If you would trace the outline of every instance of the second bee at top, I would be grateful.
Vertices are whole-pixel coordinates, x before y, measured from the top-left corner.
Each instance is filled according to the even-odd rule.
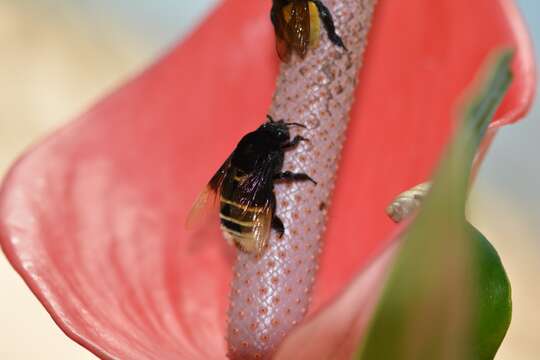
[[[341,37],[337,35],[332,15],[326,6],[319,0],[273,0],[271,12],[271,20],[275,29],[276,39],[276,46],[278,54],[281,60],[285,62],[289,61],[292,51],[296,52],[301,58],[305,57],[309,48],[316,48],[320,40],[320,23],[322,22],[326,30],[328,37],[332,43],[339,47],[346,49]]]

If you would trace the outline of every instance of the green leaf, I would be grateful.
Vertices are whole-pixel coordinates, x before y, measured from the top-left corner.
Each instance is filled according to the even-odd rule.
[[[510,324],[512,311],[510,283],[500,259],[495,249],[485,237],[469,223],[467,229],[469,237],[472,241],[472,255],[476,262],[475,267],[473,294],[475,310],[472,316],[472,336],[471,351],[474,359],[493,359],[503,339]]]
[[[403,237],[402,244],[390,274],[380,302],[357,358],[364,360],[404,359],[471,359],[480,360],[493,358],[509,326],[511,315],[510,284],[497,253],[485,237],[466,221],[465,208],[472,164],[486,130],[512,79],[510,64],[512,57],[512,51],[500,51],[490,62],[480,79],[481,87],[464,111],[461,124],[434,178],[432,188],[418,214]]]

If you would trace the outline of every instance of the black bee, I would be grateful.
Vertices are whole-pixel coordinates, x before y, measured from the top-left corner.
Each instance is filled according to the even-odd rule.
[[[306,127],[297,123],[287,123],[282,120],[276,122],[268,115],[268,121],[256,130],[247,134],[242,138],[233,152],[211,179],[206,188],[197,199],[187,220],[188,227],[207,210],[212,203],[212,199],[219,199],[221,224],[222,230],[226,239],[237,246],[240,250],[251,253],[261,253],[266,244],[272,228],[276,230],[281,238],[284,232],[283,222],[275,215],[276,205],[276,200],[274,192],[274,182],[279,180],[286,181],[310,181],[317,184],[311,177],[304,173],[293,173],[289,171],[282,172],[285,151],[294,147],[302,141],[308,140],[301,136],[295,136],[291,141],[289,127],[294,126]]]
[[[322,21],[331,42],[340,47],[346,49],[341,37],[336,34],[335,27],[332,16],[329,10],[320,0],[273,0],[273,4],[271,10],[271,20],[275,29],[276,39],[276,49],[281,60],[287,62],[290,58],[291,50],[294,50],[303,59],[307,53],[308,48],[317,48],[320,38],[320,21]]]

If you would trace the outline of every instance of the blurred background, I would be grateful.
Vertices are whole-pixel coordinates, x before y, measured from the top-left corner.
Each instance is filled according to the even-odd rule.
[[[177,0],[0,0],[0,151],[0,177],[13,161],[25,148],[79,113],[142,69],[162,54],[177,40],[188,33],[219,1],[214,0],[181,1]],[[540,107],[538,101],[526,120],[500,131],[483,166],[472,195],[470,209],[472,222],[492,241],[502,257],[513,286],[514,315],[508,335],[497,357],[501,360],[539,359],[540,353],[540,312],[537,307],[540,297],[540,171]],[[92,355],[64,336],[4,258],[0,257],[0,359],[95,359]],[[540,0],[517,0],[536,43],[540,43]]]

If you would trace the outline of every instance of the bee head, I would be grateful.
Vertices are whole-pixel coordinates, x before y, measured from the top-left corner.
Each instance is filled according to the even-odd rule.
[[[290,138],[290,134],[289,127],[296,126],[305,128],[305,125],[297,123],[288,123],[283,120],[276,121],[269,115],[267,114],[268,122],[261,126],[261,129],[268,132],[281,143],[289,142]]]

